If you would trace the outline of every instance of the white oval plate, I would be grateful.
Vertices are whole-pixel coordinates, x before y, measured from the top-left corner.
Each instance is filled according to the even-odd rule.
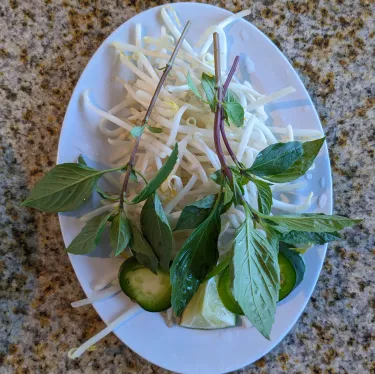
[[[187,373],[222,373],[238,369],[257,360],[271,350],[287,334],[302,312],[311,295],[319,275],[324,259],[326,246],[316,246],[304,255],[307,269],[303,282],[278,306],[270,341],[266,340],[253,328],[238,327],[222,330],[206,331],[186,329],[181,327],[167,328],[160,313],[143,312],[115,332],[117,336],[131,349],[153,363],[172,371]],[[106,39],[91,59],[81,76],[74,91],[65,117],[59,144],[58,163],[75,162],[80,153],[87,155],[89,159],[99,159],[105,164],[109,148],[106,139],[98,135],[96,128],[99,118],[82,106],[82,92],[89,88],[92,97],[103,108],[110,108],[118,103],[122,90],[113,80],[116,68],[115,55],[110,43],[114,41],[132,41],[135,22],[144,25],[146,33],[158,35],[160,28],[160,6],[137,15],[122,25]],[[238,54],[242,57],[247,56],[254,62],[255,70],[250,79],[257,90],[264,93],[270,93],[288,86],[296,87],[296,93],[267,107],[271,124],[285,126],[290,123],[296,128],[322,130],[317,114],[307,92],[293,68],[282,54],[266,36],[247,21],[240,19],[226,28],[229,45],[229,63]],[[173,4],[183,23],[190,19],[193,23],[186,39],[193,45],[206,28],[233,14],[218,7],[194,3],[179,3]],[[118,268],[118,262],[102,254],[104,246],[89,256],[69,256],[79,281],[86,294],[91,294],[93,282],[103,275]],[[332,196],[331,177],[327,147],[325,145],[318,158],[309,183],[316,199],[311,210],[330,214],[332,209]],[[95,304],[95,308],[106,324],[110,323],[128,307],[129,301],[125,295],[120,294],[115,297]],[[75,213],[59,215],[64,241],[67,246],[80,230],[83,225],[75,218],[81,214]],[[327,194],[327,202],[322,209],[318,209],[316,200],[323,193]],[[94,198],[82,208],[80,213],[89,211],[98,205]],[[321,177],[325,177],[326,187],[319,183]]]

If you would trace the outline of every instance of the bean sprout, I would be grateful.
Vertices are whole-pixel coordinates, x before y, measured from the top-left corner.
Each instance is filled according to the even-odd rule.
[[[118,284],[113,286],[112,286],[103,290],[97,291],[92,294],[89,298],[84,299],[71,303],[71,306],[74,308],[80,307],[86,305],[93,304],[94,302],[101,301],[110,297],[122,290]]]
[[[68,358],[74,359],[79,357],[87,350],[92,346],[121,325],[127,322],[134,317],[144,310],[137,304],[133,304],[131,308],[130,308],[120,316],[111,323],[104,329],[100,332],[91,338],[79,347],[71,349],[68,354]]]

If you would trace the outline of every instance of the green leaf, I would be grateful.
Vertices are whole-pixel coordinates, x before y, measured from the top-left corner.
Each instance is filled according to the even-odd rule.
[[[240,186],[243,186],[247,184],[251,179],[251,175],[249,174],[245,171],[241,171],[235,166],[231,166],[229,167],[236,178],[237,181]],[[219,185],[223,184],[223,173],[221,169],[217,170],[217,171],[210,175],[210,177],[213,181]]]
[[[293,246],[280,242],[279,245],[279,251],[285,255],[289,260],[292,264],[296,272],[296,282],[293,289],[297,287],[302,281],[303,280],[306,269],[305,263],[303,258],[300,254],[293,250]]]
[[[289,168],[302,156],[303,152],[302,146],[300,142],[296,141],[290,142],[273,144],[267,147],[258,154],[253,164],[247,171],[260,177],[264,177],[270,175],[275,175],[280,174]]]
[[[239,168],[234,166],[230,166],[230,168],[236,177],[236,178],[238,182],[241,186],[247,185],[248,183],[251,179],[251,175],[244,170],[239,170]]]
[[[244,171],[241,172],[236,166],[231,166],[228,168],[230,168],[236,179],[239,186],[243,186],[247,184],[251,179],[251,175]],[[223,181],[223,174],[222,169],[220,169],[211,174],[210,177],[216,184],[221,185],[222,185]],[[233,189],[233,185],[231,188]]]
[[[242,175],[236,167],[231,167],[233,179],[230,183],[227,178],[224,178],[223,173],[221,169],[209,176],[213,181],[219,185],[224,187],[224,209],[225,211],[229,209],[232,202],[235,206],[242,204],[243,197],[244,191],[243,185],[249,183],[247,182],[251,179],[246,176]]]
[[[209,217],[195,229],[185,242],[175,258],[170,271],[172,288],[172,306],[176,315],[180,315],[187,305],[209,272],[216,264],[218,257],[218,249],[217,245],[221,227],[220,214],[221,204],[218,204],[212,211]]]
[[[232,90],[228,89],[225,96],[224,101],[226,103],[238,103],[240,102],[237,96]]]
[[[129,179],[130,177],[130,180],[134,182],[138,182],[138,178],[136,173],[133,168],[132,170],[131,168]]]
[[[178,155],[178,145],[177,142],[170,156],[166,162],[161,168],[158,172],[142,190],[132,201],[133,204],[135,204],[145,200],[156,191],[165,180],[173,169],[177,161]]]
[[[278,252],[276,248],[256,230],[252,227],[252,220],[247,207],[245,207],[246,219],[237,230],[234,242],[234,255],[233,260],[234,272],[233,293],[235,298],[250,321],[262,335],[269,339],[272,326],[276,310],[276,304],[278,300],[280,281],[280,274],[278,262]]]
[[[95,188],[97,192],[102,199],[113,201],[117,201],[119,200],[119,196],[111,195],[102,190],[97,184],[95,187]]]
[[[131,223],[132,239],[129,245],[132,251],[138,262],[150,269],[153,273],[157,274],[158,263],[158,259],[155,253],[150,245],[142,234],[141,232],[135,224]]]
[[[338,232],[325,232],[315,233],[315,232],[297,231],[293,230],[288,232],[281,235],[280,240],[286,243],[293,244],[313,243],[322,245],[323,244],[331,241],[335,241],[341,239]]]
[[[207,275],[204,281],[207,281],[213,277],[218,275],[222,273],[230,264],[232,260],[233,256],[233,252],[232,251],[228,251],[219,258],[218,263]]]
[[[268,214],[270,213],[272,205],[272,192],[268,183],[258,179],[252,177],[252,181],[255,185],[258,191],[258,208],[261,213],[269,215]]]
[[[292,181],[304,175],[313,163],[321,148],[324,142],[325,137],[312,141],[309,141],[302,143],[303,153],[302,157],[296,161],[293,165],[281,173],[279,173],[276,175],[268,175],[264,178],[272,182],[277,183],[283,183],[287,182]]]
[[[202,101],[207,103],[203,98],[196,86],[191,76],[189,71],[188,70],[187,79],[187,83],[190,89],[194,94],[196,97]]]
[[[224,99],[224,104],[229,106],[228,110],[224,110],[224,118],[229,126],[228,117],[232,123],[239,127],[243,126],[244,115],[244,111],[242,106],[241,106],[237,97],[232,91],[228,89]],[[203,73],[201,79],[201,83],[207,99],[206,103],[208,103],[212,112],[216,112],[216,103],[215,76]],[[188,84],[190,88],[194,93],[197,96],[204,101],[199,92],[195,86],[193,81],[191,80],[192,85],[189,82],[189,75],[188,78]],[[242,116],[242,124],[241,121],[241,114]]]
[[[80,154],[77,161],[78,163],[78,164],[82,165],[87,166],[87,164],[85,160],[84,159],[82,154]]]
[[[224,111],[225,111],[230,123],[234,124],[237,127],[242,127],[244,123],[244,117],[245,113],[243,108],[242,105],[238,102],[229,102],[223,104]]]
[[[130,243],[132,234],[128,219],[123,211],[121,211],[113,218],[110,229],[110,244],[112,248],[115,252],[115,256],[117,256],[124,251],[129,244]]]
[[[158,196],[154,192],[146,201],[141,212],[141,227],[143,234],[155,252],[159,259],[161,268],[168,273],[173,243],[172,231]]]
[[[221,185],[223,181],[223,174],[222,169],[220,169],[214,172],[214,173],[210,175],[210,177],[216,184]]]
[[[279,238],[278,233],[273,226],[266,223],[262,222],[262,225],[266,234],[267,239],[272,247],[275,248],[276,252],[278,250]]]
[[[162,133],[163,131],[163,129],[158,127],[153,127],[149,125],[147,125],[147,128],[150,132],[155,133]]]
[[[174,231],[181,230],[195,229],[197,227],[209,216],[216,199],[218,195],[209,195],[193,203],[185,206],[181,213],[175,228]]]
[[[336,215],[327,215],[319,213],[318,214],[312,213],[304,213],[302,214],[295,214],[271,216],[260,214],[261,218],[265,219],[289,230],[304,231],[317,233],[324,232],[335,232],[347,227],[352,226],[360,222],[360,219],[352,219]]]
[[[41,179],[30,193],[28,197],[21,205],[32,207],[47,212],[62,212],[75,210],[84,203],[91,194],[98,180],[106,171],[99,171],[83,165],[74,163],[67,163],[58,165],[51,170]]]
[[[233,201],[234,195],[234,194],[230,188],[230,187],[226,185],[224,189],[224,206],[227,206],[227,204],[231,204],[231,206]]]
[[[133,137],[140,137],[143,133],[145,128],[144,124],[143,126],[136,126],[132,128],[130,132]]]
[[[233,205],[234,195],[232,191],[228,185],[227,184],[224,188],[223,201],[223,205],[221,213],[222,214],[226,213],[232,206]]]
[[[233,202],[235,206],[240,205],[242,204],[244,191],[242,184],[238,182],[238,179],[236,175],[235,174],[231,174],[233,175],[233,182],[231,186],[230,184],[230,187],[233,193]]]
[[[72,254],[81,255],[86,254],[94,250],[98,245],[106,224],[109,219],[113,214],[113,211],[107,215],[99,216],[95,217],[88,221],[79,234],[77,235],[66,249],[66,251]]]
[[[215,91],[215,77],[209,75],[205,73],[202,73],[201,82],[203,89],[205,92],[207,100],[212,111],[215,112],[216,108]]]

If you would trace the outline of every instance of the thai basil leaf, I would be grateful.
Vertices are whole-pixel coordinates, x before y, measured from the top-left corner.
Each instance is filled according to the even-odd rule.
[[[182,211],[175,228],[174,231],[181,230],[195,229],[197,227],[209,216],[214,205],[217,195],[210,195],[201,199],[194,203],[185,206]]]
[[[251,175],[246,172],[247,171],[242,171],[242,172],[237,168],[233,166],[230,167],[230,168],[236,177],[237,180],[240,185],[243,186],[247,184],[251,179]]]
[[[190,89],[194,94],[199,99],[202,101],[207,103],[203,98],[196,86],[191,76],[189,71],[188,70],[187,79],[187,83]]]
[[[77,161],[78,163],[78,164],[82,165],[87,166],[87,164],[85,160],[84,159],[82,154],[80,154]]]
[[[159,259],[161,268],[168,273],[173,243],[172,231],[158,196],[155,192],[146,201],[142,209],[140,218],[142,231],[144,236],[152,247]]]
[[[265,219],[269,222],[274,223],[289,230],[313,232],[315,233],[326,232],[335,232],[347,227],[352,226],[360,222],[360,219],[352,219],[336,215],[330,215],[310,213],[304,213],[302,214],[295,214],[271,216],[260,214],[261,218]]]
[[[237,96],[232,90],[228,89],[225,96],[224,101],[226,103],[239,103],[239,100]]]
[[[149,125],[147,125],[147,128],[150,132],[155,133],[162,133],[163,131],[163,129],[162,128],[154,127],[153,127]]]
[[[220,213],[222,204],[218,204],[212,211],[209,217],[195,229],[185,242],[175,258],[170,271],[172,288],[172,306],[176,315],[180,315],[187,305],[209,272],[216,264],[218,257],[218,239],[221,228]]]
[[[239,185],[242,186],[246,185],[251,179],[251,175],[249,174],[245,171],[241,172],[238,168],[234,166],[229,167],[236,178]],[[210,177],[213,181],[219,185],[223,184],[223,173],[221,169],[217,170],[217,171],[210,175]]]
[[[77,235],[66,249],[66,251],[72,254],[81,255],[86,254],[94,250],[98,245],[106,224],[109,219],[113,214],[113,211],[107,215],[99,216],[95,217],[88,221],[79,234]]]
[[[41,179],[30,193],[28,197],[21,205],[32,207],[47,212],[62,212],[75,210],[84,203],[86,199],[90,196],[98,180],[106,171],[100,171],[81,164],[71,163],[59,164],[51,170]]]
[[[244,123],[244,117],[245,113],[243,108],[241,104],[238,102],[228,102],[223,104],[223,107],[228,119],[229,119],[229,122],[233,124],[237,127],[242,127]]]
[[[292,166],[282,172],[275,175],[268,175],[264,177],[266,179],[272,182],[279,183],[283,183],[291,181],[296,179],[304,175],[311,166],[314,160],[318,154],[324,142],[325,137],[312,141],[309,141],[302,143],[303,153],[302,157],[295,162]]]
[[[143,133],[145,128],[144,124],[143,126],[136,126],[132,128],[130,132],[132,136],[136,138],[136,137],[140,137]]]
[[[223,174],[222,169],[220,169],[214,172],[214,173],[210,175],[210,177],[216,184],[221,185],[223,181]]]
[[[233,197],[233,202],[235,206],[240,205],[242,202],[242,197],[244,193],[244,190],[242,184],[238,182],[238,179],[236,175],[235,174],[231,174],[233,175],[233,182],[231,186],[230,186],[234,196]]]
[[[138,178],[136,173],[133,168],[130,172],[130,177],[129,175],[130,180],[134,182],[138,182]]]
[[[255,185],[258,191],[258,208],[261,213],[269,215],[268,214],[270,213],[272,205],[272,192],[268,183],[258,179],[252,177],[252,181]]]
[[[102,199],[113,201],[118,201],[120,199],[119,196],[113,195],[111,195],[102,190],[97,184],[95,187],[95,188],[97,192]]]
[[[224,199],[223,203],[225,207],[226,206],[229,204],[233,205],[232,204],[234,196],[234,194],[230,188],[229,186],[225,186],[224,191]]]
[[[229,89],[228,89],[224,99],[223,108],[223,117],[226,124],[230,127],[230,124],[229,119],[231,119],[232,123],[233,123],[237,125],[238,124],[240,128],[242,126],[244,121],[240,122],[239,120],[237,124],[236,123],[236,119],[235,119],[229,115],[230,110],[240,113],[241,109],[239,108],[240,102],[237,96]],[[235,104],[232,108],[231,106],[228,111],[226,110],[225,105],[227,105],[232,106],[230,105],[234,103]],[[243,118],[244,116],[244,111],[243,113]],[[243,109],[241,105],[242,111]]]
[[[258,154],[253,164],[247,171],[260,177],[264,177],[269,175],[273,175],[280,174],[289,168],[301,157],[303,153],[302,144],[296,140],[291,142],[273,144],[267,147]]]
[[[204,281],[207,281],[213,277],[218,275],[222,273],[230,264],[232,260],[233,256],[233,251],[228,251],[230,252],[227,252],[219,258],[218,263],[207,275]]]
[[[138,262],[147,267],[154,273],[157,274],[158,263],[158,259],[155,253],[150,245],[135,224],[131,223],[132,239],[129,245],[132,251]]]
[[[254,229],[248,208],[245,208],[246,215],[246,219],[237,230],[234,242],[234,254],[233,261],[234,271],[233,294],[243,311],[250,321],[265,338],[269,339],[277,305],[280,283],[280,274],[277,255],[278,255],[277,247],[273,246],[270,242],[255,229]]]
[[[203,73],[201,78],[201,82],[204,92],[205,90],[206,97],[210,107],[213,112],[216,110],[215,89],[215,77],[209,75],[205,73]]]
[[[222,214],[226,213],[232,206],[234,202],[235,195],[227,182],[224,184],[223,193],[223,205],[221,213]]]
[[[123,211],[121,211],[114,217],[111,223],[110,230],[110,244],[112,248],[115,252],[115,256],[117,256],[124,251],[131,241],[132,234],[128,219]]]
[[[319,244],[321,245],[328,242],[337,240],[341,239],[338,232],[322,232],[318,233],[314,232],[298,231],[293,230],[288,232],[281,235],[280,240],[286,243],[293,244],[297,244],[310,243]]]
[[[306,269],[305,263],[303,258],[300,254],[293,250],[293,246],[287,244],[280,241],[279,246],[279,251],[285,255],[292,264],[296,272],[296,282],[293,289],[297,287],[302,281],[303,280]]]
[[[239,127],[243,126],[244,115],[244,111],[242,106],[241,106],[237,97],[231,90],[228,90],[225,96],[224,100],[224,104],[228,106],[228,109],[224,108],[224,116],[225,120],[230,119],[232,123]],[[215,77],[207,74],[203,72],[201,79],[201,83],[211,110],[215,112],[216,108],[216,104]],[[189,86],[196,95],[196,93],[192,87],[188,81]],[[242,117],[242,122],[240,121]]]
[[[177,161],[178,155],[178,145],[177,142],[170,156],[164,165],[160,169],[158,172],[142,190],[132,201],[133,204],[135,204],[145,200],[156,191],[165,180],[173,169]]]
[[[246,176],[239,173],[238,169],[234,167],[229,167],[232,171],[233,180],[230,182],[224,177],[221,169],[210,175],[210,178],[216,183],[220,185],[224,185],[224,209],[225,211],[230,208],[231,204],[229,203],[234,203],[234,205],[238,205],[242,203],[242,197],[244,194],[244,190],[243,185],[247,183],[250,179]],[[245,179],[248,181],[244,183]]]

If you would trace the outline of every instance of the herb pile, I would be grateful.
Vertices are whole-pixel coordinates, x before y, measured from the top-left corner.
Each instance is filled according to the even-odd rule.
[[[74,254],[87,254],[95,249],[107,224],[110,223],[110,245],[117,256],[128,247],[139,263],[157,274],[159,268],[169,273],[172,289],[172,306],[175,314],[180,316],[202,283],[229,268],[233,283],[233,295],[243,312],[264,337],[269,338],[275,314],[280,285],[280,271],[278,261],[279,249],[295,263],[302,261],[297,249],[299,245],[307,243],[322,244],[339,238],[338,231],[359,221],[339,216],[307,213],[302,214],[272,215],[272,184],[292,181],[304,175],[311,166],[324,142],[324,138],[305,142],[292,141],[270,145],[259,153],[251,167],[247,168],[237,160],[225,134],[225,125],[242,127],[244,123],[244,110],[235,94],[228,88],[240,59],[236,58],[225,83],[221,84],[218,35],[214,34],[215,77],[204,73],[201,78],[201,87],[197,87],[188,73],[187,81],[190,89],[199,100],[207,104],[215,115],[213,132],[216,150],[221,166],[210,178],[220,186],[220,192],[206,197],[184,208],[174,230],[192,230],[171,265],[173,240],[173,233],[157,193],[158,189],[172,171],[179,157],[177,143],[170,156],[155,176],[148,182],[134,167],[134,161],[142,134],[145,128],[157,133],[163,130],[148,124],[154,104],[190,25],[188,22],[163,73],[141,126],[134,127],[131,133],[137,140],[128,163],[117,168],[99,171],[87,166],[82,157],[75,163],[58,164],[36,185],[23,205],[47,212],[62,212],[76,210],[96,191],[101,197],[118,203],[117,208],[107,214],[91,219],[67,248],[67,252]],[[242,206],[246,218],[236,230],[231,251],[219,260],[218,241],[221,230],[221,215],[233,206]],[[114,171],[125,173],[122,191],[118,196],[109,195],[98,187],[98,181],[105,174]],[[123,206],[137,204],[144,201],[139,227],[127,217]],[[257,187],[258,207],[250,206],[244,197],[244,186],[251,181]],[[140,177],[144,183],[144,188],[129,202],[127,194],[127,187],[130,180],[137,182]],[[225,145],[233,162],[232,166],[227,164],[221,142]]]
[[[214,133],[216,150],[223,167],[211,177],[220,185],[220,193],[214,196],[208,196],[194,204],[184,207],[176,228],[189,228],[194,230],[177,255],[171,268],[172,294],[172,305],[176,314],[180,314],[189,302],[201,283],[210,277],[219,274],[229,265],[233,275],[233,291],[234,297],[250,321],[264,337],[269,338],[274,318],[280,285],[280,272],[277,258],[280,242],[295,244],[308,243],[321,244],[339,238],[338,231],[359,221],[338,216],[306,213],[274,216],[270,214],[272,206],[272,193],[269,184],[293,181],[305,174],[312,164],[324,142],[324,138],[304,143],[296,141],[271,145],[259,153],[252,166],[246,169],[235,157],[225,136],[223,122],[237,126],[243,126],[243,112],[234,93],[227,89],[238,63],[237,57],[223,87],[220,82],[220,67],[218,35],[214,34],[216,77],[202,76],[202,87],[215,115]],[[220,215],[232,205],[241,205],[244,209],[246,219],[236,231],[231,254],[223,262],[216,266],[218,258],[218,236],[220,232]],[[255,184],[258,194],[258,210],[250,206],[243,196],[243,186],[251,181]],[[228,167],[222,150],[220,135],[233,158],[234,166]],[[189,84],[193,93],[202,99],[197,88],[190,80]],[[283,250],[293,250],[292,245]]]
[[[185,27],[168,63],[165,67],[148,109],[143,120],[143,124],[132,129],[131,134],[137,139],[128,163],[117,168],[99,171],[88,166],[81,155],[76,163],[66,163],[58,165],[54,168],[36,185],[23,205],[35,208],[47,212],[63,212],[77,209],[90,197],[94,190],[104,199],[118,201],[117,207],[107,215],[97,216],[88,221],[81,231],[66,249],[70,253],[80,255],[89,253],[97,247],[107,222],[110,222],[110,244],[117,257],[128,247],[138,261],[157,274],[159,264],[163,270],[169,271],[173,238],[171,229],[156,191],[165,180],[173,169],[178,159],[178,145],[176,144],[169,158],[154,177],[148,182],[133,166],[143,131],[146,127],[152,132],[158,132],[162,129],[152,127],[148,124],[152,111],[164,82],[172,68],[175,59],[191,23],[188,22]],[[99,180],[105,173],[120,171],[125,173],[122,189],[119,196],[112,196],[101,190],[98,185]],[[134,205],[146,200],[141,213],[141,224],[140,228],[125,215],[124,204]],[[126,198],[126,191],[130,180],[137,182],[140,176],[146,185],[130,202]]]

